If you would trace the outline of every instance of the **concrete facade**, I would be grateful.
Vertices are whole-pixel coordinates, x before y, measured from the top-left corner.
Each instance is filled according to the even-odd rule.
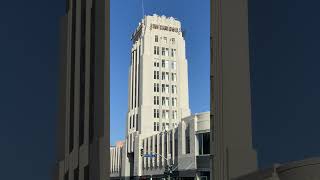
[[[211,77],[211,122],[212,136],[211,147],[214,158],[212,159],[214,175],[214,180],[229,180],[256,170],[257,168],[257,157],[256,152],[252,146],[251,111],[250,76],[249,54],[248,17],[247,0],[213,0],[211,4]]]
[[[73,179],[86,180],[105,180],[108,176],[108,164],[110,156],[106,156],[109,152],[109,137],[105,134],[109,128],[108,116],[109,106],[108,102],[109,90],[107,84],[109,64],[107,60],[109,51],[108,43],[107,39],[109,35],[107,25],[109,22],[106,13],[106,9],[108,9],[108,1],[100,0],[66,0],[66,14],[62,17],[61,24],[61,75],[58,130],[58,157],[56,166],[55,179],[60,180],[69,180]]]

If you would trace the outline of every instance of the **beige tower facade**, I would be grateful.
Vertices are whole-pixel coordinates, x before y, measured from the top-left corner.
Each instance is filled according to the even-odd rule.
[[[132,176],[136,176],[142,173],[139,166],[134,164],[141,160],[138,155],[134,155],[142,146],[141,139],[157,134],[162,131],[177,127],[182,118],[192,115],[189,106],[188,83],[188,67],[185,49],[185,42],[181,28],[181,22],[172,17],[159,16],[155,14],[151,16],[145,16],[139,24],[132,36],[131,63],[129,70],[128,97],[127,129],[125,158],[123,163],[128,164],[127,169],[123,170],[125,175]]]
[[[173,18],[168,18],[163,16],[152,15],[154,16],[147,16],[140,22],[138,27],[132,36],[133,46],[131,52],[131,63],[129,71],[129,102],[127,118],[127,124],[128,142],[132,141],[134,134],[139,134],[144,137],[149,136],[163,130],[176,126],[182,120],[180,119],[190,115],[188,89],[187,62],[185,52],[185,42],[181,30],[181,25],[179,21]]]

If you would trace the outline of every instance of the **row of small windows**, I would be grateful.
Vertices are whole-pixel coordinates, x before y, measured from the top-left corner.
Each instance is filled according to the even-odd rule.
[[[169,119],[170,111],[171,110],[162,110],[161,116],[162,114],[162,119]],[[160,116],[160,110],[158,109],[154,109],[154,118],[159,118]],[[171,113],[171,118],[173,119],[177,119],[177,110],[172,110]]]
[[[161,55],[164,56],[168,56],[175,57],[176,55],[176,49],[174,49],[162,47]],[[158,46],[154,46],[154,54],[156,55],[160,55],[160,47]]]
[[[154,131],[159,131],[160,130],[159,123],[160,122],[154,122]],[[164,129],[168,130],[169,128],[169,123],[162,123],[162,130],[166,130]],[[178,125],[176,123],[172,123],[172,126],[175,127]]]
[[[170,98],[168,97],[162,97],[162,105],[166,106],[170,106],[169,105]],[[159,98],[160,100],[159,96],[154,96],[154,105],[159,105]],[[171,104],[172,106],[176,106],[177,104],[177,98],[171,98]]]
[[[170,80],[169,75],[170,73],[168,72],[162,72],[161,74],[161,78],[162,80],[166,80],[168,81]],[[154,79],[159,80],[160,78],[159,73],[160,75],[159,71],[154,71]],[[176,73],[171,73],[171,79],[173,81],[177,81],[177,77]]]
[[[162,93],[170,93],[169,90],[170,85],[166,84],[162,84],[162,88],[160,89],[162,89]],[[176,94],[177,92],[177,86],[175,85],[171,85],[171,92],[172,94]],[[154,92],[160,92],[159,89],[159,83],[154,83]]]
[[[174,61],[170,63],[170,61],[168,60],[162,60],[161,67],[164,68],[169,69],[170,68],[175,70],[176,68],[176,62]],[[154,67],[159,67],[160,63],[157,61],[154,62]]]
[[[161,40],[163,41],[161,42],[168,43],[167,39],[168,39],[167,37],[160,37],[160,41]],[[175,38],[168,38],[170,39],[169,40],[170,44],[175,44]],[[159,42],[159,39],[158,35],[155,35],[155,42]]]

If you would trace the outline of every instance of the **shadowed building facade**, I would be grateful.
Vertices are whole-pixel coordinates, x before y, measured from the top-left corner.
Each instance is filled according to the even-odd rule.
[[[211,133],[211,148],[214,158],[212,159],[214,180],[229,180],[256,170],[257,168],[257,156],[255,151],[252,146],[251,113],[250,75],[249,60],[248,12],[247,7],[247,0],[212,0],[211,7],[211,87],[211,129],[214,129]]]
[[[58,129],[58,161],[56,165],[55,180],[104,180],[108,178],[108,169],[109,156],[107,156],[109,149],[109,138],[106,133],[109,128],[109,89],[107,85],[109,62],[107,61],[109,53],[108,41],[109,31],[107,27],[109,20],[106,13],[109,5],[109,1],[101,0],[66,0],[66,14],[62,17],[61,24],[61,75]]]

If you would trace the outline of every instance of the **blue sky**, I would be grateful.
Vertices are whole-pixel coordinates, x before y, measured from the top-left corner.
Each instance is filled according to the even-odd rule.
[[[190,106],[192,113],[205,111],[209,111],[210,104],[209,100],[210,94],[209,90],[210,84],[209,76],[210,72],[209,62],[210,56],[209,48],[210,44],[209,40],[210,34],[210,0],[204,0],[200,2],[192,0],[144,0],[144,10],[146,15],[156,14],[175,17],[182,22],[182,28],[186,30],[186,52],[189,68],[189,88]],[[130,50],[132,44],[130,40],[131,35],[142,18],[142,0],[111,0],[110,39],[111,51],[111,69],[110,73],[111,77],[110,84],[111,82],[111,116],[111,144],[113,144],[118,140],[123,140],[125,133],[126,116],[128,104],[127,97],[128,99],[128,72],[130,61]]]

